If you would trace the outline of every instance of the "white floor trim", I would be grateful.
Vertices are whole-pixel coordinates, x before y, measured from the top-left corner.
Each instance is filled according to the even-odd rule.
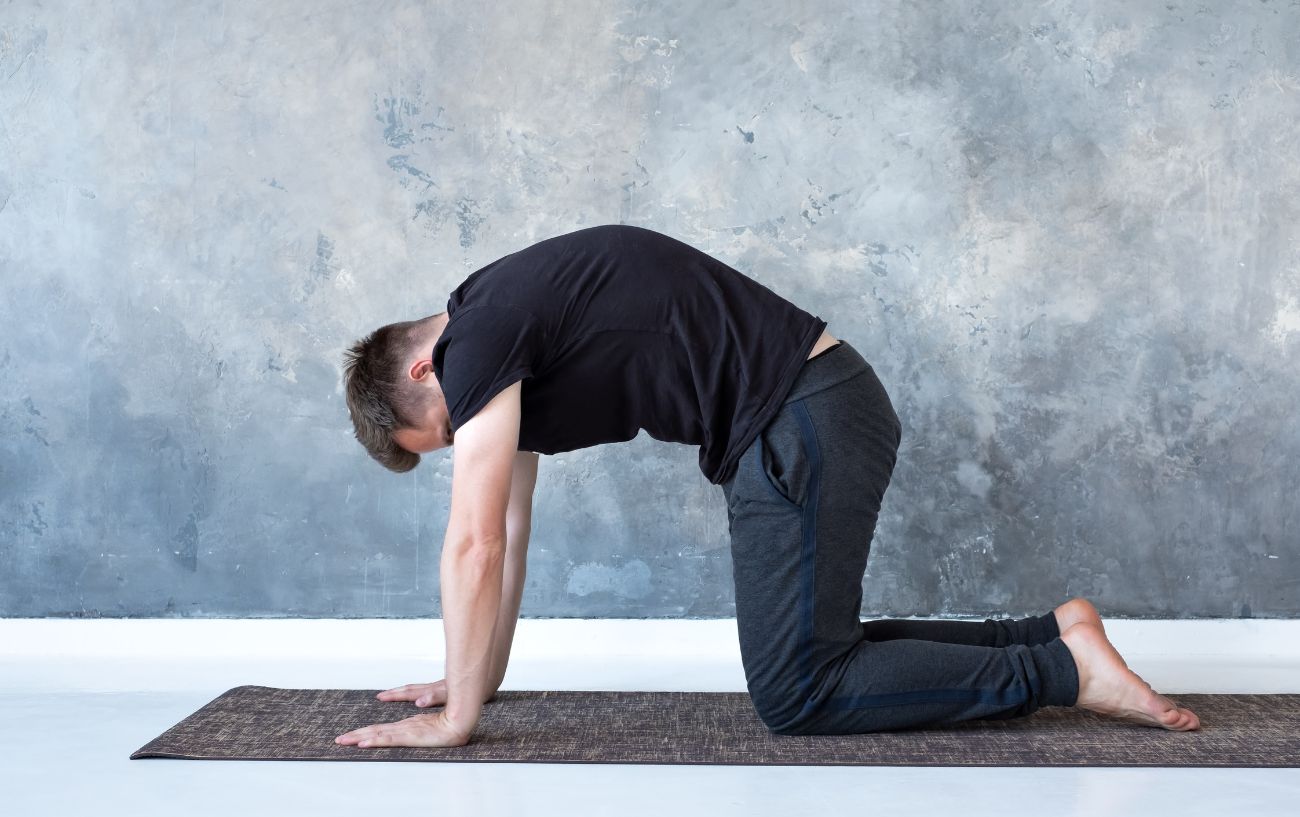
[[[444,654],[443,622],[438,619],[0,619],[0,691],[99,691],[224,689],[242,684],[281,686],[375,688],[440,676]],[[734,619],[523,619],[519,621],[505,689],[545,688],[556,667],[585,667],[578,689],[744,690]],[[1110,619],[1105,622],[1107,633],[1132,668],[1163,693],[1217,692],[1300,693],[1300,620],[1279,619],[1191,620]]]

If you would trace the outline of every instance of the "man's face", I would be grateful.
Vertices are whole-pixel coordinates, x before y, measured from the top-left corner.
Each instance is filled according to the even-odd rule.
[[[402,448],[415,453],[423,454],[453,445],[453,433],[445,409],[438,411],[432,406],[425,422],[418,428],[403,428],[394,432],[392,436],[394,442]]]
[[[393,433],[392,439],[400,447],[414,453],[423,454],[451,446],[453,442],[453,433],[445,400],[430,359],[416,356],[408,364],[407,375],[414,387],[427,390],[427,408],[421,421],[417,426],[399,429]]]

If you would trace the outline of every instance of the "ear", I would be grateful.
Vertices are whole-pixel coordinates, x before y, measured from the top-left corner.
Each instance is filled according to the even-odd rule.
[[[418,360],[412,364],[408,370],[408,377],[415,381],[423,381],[433,371],[432,360]]]

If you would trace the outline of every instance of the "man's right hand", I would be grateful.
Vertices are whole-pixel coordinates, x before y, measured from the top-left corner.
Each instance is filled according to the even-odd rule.
[[[382,701],[414,701],[417,707],[445,706],[447,699],[447,692],[445,679],[431,683],[417,684],[409,684],[380,692],[376,697]],[[493,692],[486,702],[494,701],[497,693]]]

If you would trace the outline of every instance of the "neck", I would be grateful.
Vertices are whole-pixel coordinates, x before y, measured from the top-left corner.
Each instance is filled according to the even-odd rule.
[[[421,334],[418,343],[419,352],[421,356],[429,355],[433,347],[447,325],[448,317],[444,313],[439,317],[432,317],[426,320],[420,329]]]

